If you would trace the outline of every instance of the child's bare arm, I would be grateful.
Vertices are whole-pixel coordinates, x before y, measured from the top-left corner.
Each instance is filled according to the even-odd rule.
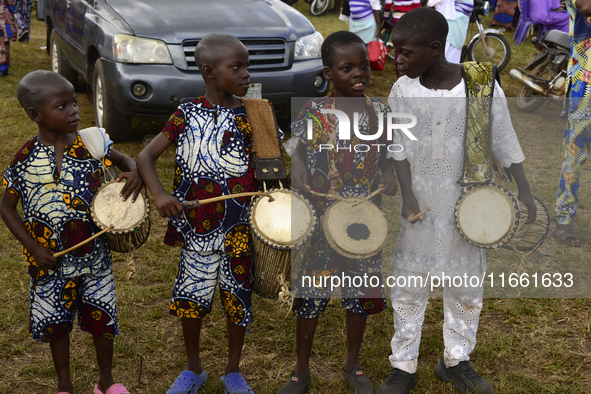
[[[412,190],[410,164],[407,159],[400,161],[394,160],[394,166],[400,186],[403,203],[401,215],[405,219],[412,215],[420,212],[419,204]],[[424,216],[420,216],[417,220],[422,220]],[[417,222],[415,220],[411,223]]]
[[[156,159],[173,143],[160,132],[138,156],[137,163],[140,174],[144,182],[154,197],[156,208],[162,217],[166,217],[178,215],[182,216],[183,208],[181,203],[175,198],[166,192],[157,175],[155,164]]]
[[[308,192],[310,189],[308,181],[308,174],[306,166],[306,146],[299,140],[296,149],[291,158],[291,184],[294,189],[304,192]]]
[[[509,166],[511,174],[514,178],[516,182],[518,189],[518,199],[527,207],[528,211],[528,219],[525,223],[531,223],[535,222],[536,218],[537,208],[531,192],[529,184],[524,171],[522,163],[515,163]]]
[[[57,266],[58,259],[52,256],[56,251],[43,247],[33,239],[26,229],[21,217],[16,209],[19,197],[9,192],[5,191],[0,202],[0,214],[9,229],[12,233],[19,241],[31,254],[40,268],[47,269],[53,269]]]
[[[383,193],[387,195],[394,196],[398,190],[398,186],[393,167],[393,160],[388,159],[386,152],[381,152],[379,160],[379,166],[382,172],[382,175],[380,181],[380,185],[383,189]]]
[[[591,16],[591,0],[576,0],[575,3],[577,10],[582,14],[586,16]]]
[[[138,171],[136,163],[133,159],[111,148],[111,152],[110,156],[115,166],[124,172],[118,176],[117,181],[119,181],[124,178],[127,179],[126,183],[122,190],[123,199],[126,200],[133,192],[132,202],[134,202],[144,187],[142,179]],[[144,194],[145,196],[145,189]]]

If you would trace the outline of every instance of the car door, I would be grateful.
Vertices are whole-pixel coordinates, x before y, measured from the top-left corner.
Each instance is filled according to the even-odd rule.
[[[84,23],[85,15],[89,7],[88,1],[84,0],[53,0],[55,7],[52,11],[54,18],[54,28],[58,34],[60,39],[60,48],[67,62],[80,72],[85,71],[84,44]]]

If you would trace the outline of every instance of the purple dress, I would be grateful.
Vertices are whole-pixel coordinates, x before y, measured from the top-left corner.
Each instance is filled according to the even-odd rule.
[[[557,8],[561,7],[560,0],[531,0],[530,3],[529,15],[532,21],[542,24],[546,28],[543,30],[552,30],[554,29],[561,30],[567,33],[569,32],[569,16],[567,11],[551,11]]]

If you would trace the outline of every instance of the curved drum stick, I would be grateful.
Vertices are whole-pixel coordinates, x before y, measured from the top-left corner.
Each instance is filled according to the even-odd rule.
[[[268,197],[270,203],[274,200],[271,194],[262,192],[243,192],[245,193],[240,193],[216,197],[202,200],[194,201],[184,201],[181,203],[184,209],[188,209],[197,206],[220,201],[233,198],[253,196],[263,195]]]
[[[87,239],[66,250],[59,252],[54,254],[53,257],[60,257],[65,254],[70,252],[87,243],[101,235],[114,228],[114,225],[112,225],[107,228],[93,235]]]

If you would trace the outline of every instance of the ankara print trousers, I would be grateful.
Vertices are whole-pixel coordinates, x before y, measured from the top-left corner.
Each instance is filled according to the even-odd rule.
[[[569,115],[563,139],[564,153],[562,165],[562,170],[557,194],[556,207],[556,219],[559,224],[566,225],[572,225],[577,211],[579,201],[578,198],[579,180],[582,170],[582,166],[586,161],[589,155],[591,140],[591,114],[587,114],[584,118]],[[585,114],[590,111],[584,111]]]

